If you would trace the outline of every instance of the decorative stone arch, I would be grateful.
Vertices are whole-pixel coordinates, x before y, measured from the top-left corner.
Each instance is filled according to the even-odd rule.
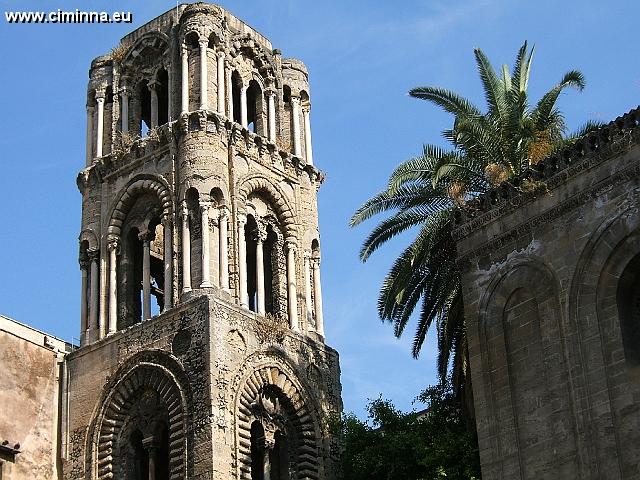
[[[160,51],[162,54],[167,51],[170,43],[169,37],[165,34],[159,31],[151,31],[146,33],[136,40],[127,50],[126,54],[125,54],[121,63],[123,65],[127,65],[134,62],[137,57],[147,48],[151,48]]]
[[[88,246],[89,250],[99,249],[99,245],[98,238],[95,232],[91,229],[84,229],[79,236],[79,240],[80,244],[86,241]]]
[[[553,409],[541,415],[546,422],[537,426],[547,432],[543,437],[557,442],[558,456],[567,462],[561,467],[575,472],[578,467],[574,460],[577,447],[574,398],[572,390],[567,386],[569,371],[566,359],[566,348],[559,295],[560,285],[555,272],[536,255],[528,254],[508,261],[495,272],[479,302],[478,326],[480,361],[479,384],[476,401],[486,403],[491,419],[480,419],[478,432],[483,441],[495,443],[496,447],[492,463],[486,466],[491,475],[502,470],[501,462],[519,451],[517,463],[520,477],[528,478],[535,467],[522,454],[524,448],[537,433],[529,425],[525,395],[536,395],[540,407],[550,406],[550,398],[557,399]],[[519,337],[518,316],[524,313],[516,310],[514,324],[509,332],[508,312],[522,307],[524,301],[533,301],[528,305],[536,311],[529,314],[523,325],[529,325],[525,337]],[[527,382],[526,375],[522,378],[520,353],[524,351],[531,355],[531,367],[540,380],[523,384],[517,382]],[[562,425],[561,431],[571,432],[564,442],[554,437],[556,425]],[[550,381],[552,375],[559,375],[566,380]],[[544,361],[553,357],[553,370]]]
[[[181,480],[187,478],[187,470],[189,449],[188,426],[188,411],[191,400],[191,394],[186,374],[175,358],[161,351],[146,351],[138,354],[131,358],[118,370],[111,381],[105,386],[98,409],[91,426],[91,443],[86,450],[93,474],[92,478],[100,480],[113,478],[114,460],[117,456],[117,439],[140,393],[151,390],[160,398],[168,414],[169,476],[170,480]]]
[[[179,199],[180,197],[180,202],[186,201],[186,193],[192,188],[198,191],[200,196],[204,195],[208,196],[212,190],[219,190],[223,197],[223,201],[221,204],[229,205],[229,194],[227,186],[223,179],[218,177],[211,177],[207,178],[197,175],[193,175],[183,183],[180,189]]]
[[[230,55],[235,59],[242,56],[251,62],[251,69],[256,71],[267,84],[271,80],[276,86],[280,86],[280,80],[276,73],[278,70],[272,53],[267,51],[250,35],[244,33],[240,33],[230,37]],[[239,49],[234,46],[239,44]],[[261,85],[264,91],[264,85]]]
[[[286,239],[292,238],[296,238],[296,230],[294,213],[283,192],[272,182],[265,177],[256,175],[245,178],[240,183],[240,188],[238,194],[239,201],[242,206],[245,205],[250,194],[256,192],[262,192],[266,193],[274,208],[279,219],[282,223]]]
[[[139,175],[130,181],[116,200],[112,209],[108,217],[108,225],[107,232],[109,235],[120,236],[123,224],[129,210],[135,202],[136,198],[142,193],[150,193],[156,196],[160,203],[163,217],[167,217],[171,215],[173,210],[170,190],[165,180],[158,176],[154,175]]]
[[[616,414],[616,404],[629,403],[628,411],[633,412],[640,399],[640,387],[630,382],[628,396],[618,395],[616,386],[619,382],[611,379],[625,373],[621,364],[615,361],[620,359],[620,352],[614,353],[618,348],[622,349],[621,331],[616,300],[616,291],[625,268],[633,258],[640,254],[640,191],[636,189],[630,193],[625,206],[603,221],[590,237],[580,256],[572,279],[568,297],[568,331],[578,339],[568,345],[575,373],[571,381],[574,387],[588,392],[577,403],[579,431],[612,431],[613,435],[585,435],[585,450],[589,452],[584,461],[594,476],[599,476],[612,471],[623,477],[623,459],[618,452],[628,451],[620,447],[626,442],[621,433],[624,429],[624,419]],[[602,372],[597,381],[590,374],[595,371]],[[586,340],[598,338],[598,342]]]
[[[320,459],[323,458],[322,445],[322,436],[318,420],[318,407],[307,394],[308,390],[278,352],[268,354],[258,354],[249,359],[243,367],[244,374],[235,397],[234,408],[236,416],[235,446],[238,463],[237,478],[243,480],[251,480],[251,425],[257,419],[255,411],[265,387],[278,393],[283,409],[295,426],[297,439],[293,453],[297,470],[290,473],[292,479],[309,479],[314,480],[322,478],[323,466]]]

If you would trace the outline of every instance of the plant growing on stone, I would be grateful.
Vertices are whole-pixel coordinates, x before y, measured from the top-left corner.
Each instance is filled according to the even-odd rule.
[[[119,158],[123,157],[129,154],[136,143],[140,139],[139,135],[129,132],[124,132],[118,131],[115,137],[113,152],[116,157]]]
[[[124,43],[120,43],[115,47],[112,48],[110,53],[113,61],[120,64],[125,57],[129,49],[129,45]]]
[[[419,302],[420,306],[412,349],[413,356],[417,358],[428,332],[435,323],[438,346],[438,372],[442,381],[451,373],[454,389],[459,399],[467,401],[468,411],[472,413],[467,342],[459,271],[455,265],[456,249],[452,236],[455,208],[465,208],[470,199],[498,185],[549,155],[568,142],[564,119],[556,104],[561,93],[567,88],[584,89],[584,77],[579,71],[571,70],[532,106],[528,93],[528,87],[534,48],[529,49],[526,41],[519,50],[512,71],[505,65],[498,74],[480,49],[474,50],[476,63],[487,105],[485,112],[465,98],[451,91],[435,87],[417,87],[408,92],[412,97],[429,101],[454,116],[453,125],[441,133],[453,148],[447,149],[425,144],[420,155],[400,164],[390,176],[387,188],[364,203],[352,217],[350,224],[354,226],[382,213],[391,214],[375,227],[364,242],[359,257],[364,262],[379,248],[396,235],[409,229],[418,228],[416,237],[394,262],[381,287],[378,299],[378,312],[381,320],[392,323],[396,337],[402,336]]]
[[[255,331],[260,343],[282,343],[288,330],[288,326],[286,321],[283,317],[274,315],[270,313],[266,313],[265,317],[257,316],[255,323]]]

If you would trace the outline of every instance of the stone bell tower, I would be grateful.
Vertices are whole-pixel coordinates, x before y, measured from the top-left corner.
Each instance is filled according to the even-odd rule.
[[[326,416],[342,410],[338,354],[324,343],[316,194],[323,178],[312,162],[308,71],[300,60],[282,58],[269,40],[219,6],[200,3],[174,8],[124,37],[109,55],[96,58],[90,66],[87,102],[86,165],[77,178],[83,201],[79,259],[82,276],[81,307],[81,347],[68,356],[67,403],[64,475],[65,479],[332,479],[337,477],[337,443],[326,427]]]

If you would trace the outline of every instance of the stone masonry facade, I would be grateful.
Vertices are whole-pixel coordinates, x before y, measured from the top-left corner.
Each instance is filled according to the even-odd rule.
[[[521,177],[502,185],[471,204],[469,211],[461,216],[455,232],[463,287],[471,369],[483,479],[640,479],[640,472],[640,318],[640,110],[636,109],[581,139],[571,147],[533,167]]]

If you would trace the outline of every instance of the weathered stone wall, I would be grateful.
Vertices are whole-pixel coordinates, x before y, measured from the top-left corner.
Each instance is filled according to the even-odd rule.
[[[13,480],[46,480],[60,478],[61,420],[62,406],[60,400],[62,384],[62,362],[64,353],[71,349],[70,345],[31,328],[4,317],[0,316],[0,357],[3,363],[0,374],[0,442],[7,441],[9,447],[19,450],[13,459],[0,455],[3,477]]]
[[[640,384],[634,374],[638,367],[623,348],[622,310],[632,310],[636,322],[638,305],[633,296],[620,295],[620,278],[634,257],[640,253],[640,139],[637,109],[533,169],[528,175],[541,188],[531,194],[517,191],[522,179],[504,185],[473,204],[456,232],[462,281],[483,479],[623,479],[640,478]]]

